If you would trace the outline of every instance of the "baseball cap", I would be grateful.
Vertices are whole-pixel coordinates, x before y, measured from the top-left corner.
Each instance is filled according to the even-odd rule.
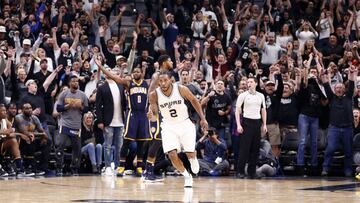
[[[6,28],[4,26],[0,26],[0,33],[6,33]]]
[[[29,28],[30,30],[30,26],[27,24],[26,24],[22,26],[22,29]]]
[[[275,85],[275,83],[273,81],[269,80],[265,83],[265,86],[271,85]]]
[[[31,41],[28,39],[24,39],[23,41],[23,45],[31,45]]]
[[[121,55],[117,56],[116,57],[116,61],[120,59],[126,60],[126,57],[125,57]]]
[[[32,79],[31,79],[29,80],[25,83],[25,85],[26,87],[30,85],[30,84],[34,84],[35,83],[36,85],[36,81]]]

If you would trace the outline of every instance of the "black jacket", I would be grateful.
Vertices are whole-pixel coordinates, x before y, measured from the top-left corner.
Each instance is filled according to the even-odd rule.
[[[350,127],[353,125],[353,114],[352,112],[353,102],[352,98],[354,90],[354,81],[349,80],[349,86],[348,90],[344,96],[340,97],[336,96],[333,92],[329,84],[329,83],[324,84],[325,90],[328,97],[330,101],[329,105],[330,109],[330,124],[339,128]]]
[[[109,85],[107,81],[106,83],[98,88],[96,96],[96,109],[97,123],[103,123],[105,127],[110,125],[111,122],[113,118],[114,110],[114,106],[112,94]],[[121,102],[120,103],[122,107],[122,110],[121,115],[123,119],[124,123],[125,121],[124,111],[125,109],[125,99],[124,88],[122,85],[118,85],[120,93],[121,98]]]

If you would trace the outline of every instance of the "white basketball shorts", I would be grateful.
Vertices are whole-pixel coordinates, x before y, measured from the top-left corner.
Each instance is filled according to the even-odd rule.
[[[196,136],[196,128],[194,124],[192,123],[190,119],[187,119],[183,121],[178,123],[166,123],[162,122],[161,125],[162,144],[164,152],[165,153],[166,153],[175,149],[179,152],[183,151],[186,152],[195,152]]]

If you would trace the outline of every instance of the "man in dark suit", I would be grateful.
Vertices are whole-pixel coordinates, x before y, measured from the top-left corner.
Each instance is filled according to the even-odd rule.
[[[98,121],[98,127],[103,130],[104,140],[104,150],[105,170],[102,172],[106,175],[113,175],[114,173],[110,166],[111,162],[111,148],[113,144],[115,147],[115,154],[114,158],[115,168],[119,166],[120,150],[124,141],[122,136],[124,127],[124,111],[125,107],[124,102],[125,101],[124,88],[123,86],[118,84],[110,78],[106,77],[106,83],[98,88],[96,96],[96,113]],[[111,70],[111,73],[119,75],[121,70],[115,68]]]

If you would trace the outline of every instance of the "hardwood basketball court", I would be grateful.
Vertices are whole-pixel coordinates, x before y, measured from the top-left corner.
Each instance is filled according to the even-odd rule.
[[[183,189],[183,177],[166,177],[164,182],[156,183],[144,183],[138,178],[128,176],[123,178],[110,177],[106,176],[80,176],[78,177],[31,178],[13,179],[6,179],[0,180],[0,202],[4,203],[23,202],[110,202],[116,203],[121,202],[222,202],[334,202],[360,202],[360,182],[352,179],[336,178],[323,179],[301,178],[284,178],[253,180],[243,179],[241,180],[230,177],[216,178],[194,178],[194,188],[190,189]]]

